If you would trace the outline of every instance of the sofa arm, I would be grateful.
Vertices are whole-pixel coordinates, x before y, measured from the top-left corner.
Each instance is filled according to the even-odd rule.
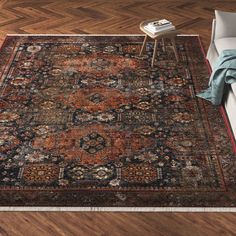
[[[219,55],[216,48],[214,41],[215,41],[215,37],[216,23],[216,19],[213,19],[212,24],[211,40],[210,45],[208,49],[206,57],[209,62],[211,66],[212,69],[214,66],[214,64]]]
[[[211,43],[213,43],[215,39],[215,35],[216,25],[216,19],[213,19],[212,24],[211,38]]]

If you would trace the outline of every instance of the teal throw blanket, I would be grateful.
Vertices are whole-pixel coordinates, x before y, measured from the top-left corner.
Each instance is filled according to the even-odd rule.
[[[198,94],[196,95],[211,102],[212,102],[213,105],[220,105],[222,101],[222,99],[224,92],[225,84],[231,84],[236,82],[236,49],[232,49],[228,50],[224,50],[219,56],[214,66],[213,71],[211,75],[209,84],[209,88],[202,92]]]

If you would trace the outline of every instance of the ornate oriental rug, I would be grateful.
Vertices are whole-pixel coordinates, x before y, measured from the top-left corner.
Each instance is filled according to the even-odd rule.
[[[209,74],[198,36],[178,36],[177,43],[180,62],[176,62],[172,51],[163,52],[160,44],[155,67],[150,68],[153,46],[151,42],[147,44],[147,51],[144,56],[138,57],[144,36],[7,36],[0,52],[0,71],[1,75],[0,104],[0,206],[35,206],[100,207],[193,207],[236,207],[236,166],[235,157],[225,124],[218,108],[196,97],[195,94],[207,86]]]

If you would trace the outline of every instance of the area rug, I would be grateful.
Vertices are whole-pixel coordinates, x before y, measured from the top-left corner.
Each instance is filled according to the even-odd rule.
[[[214,107],[194,95],[207,86],[209,74],[198,36],[177,36],[177,46],[180,62],[176,62],[173,52],[169,49],[164,52],[159,44],[156,65],[151,69],[151,62],[153,43],[149,42],[143,56],[138,56],[142,45],[143,36],[16,36],[7,36],[0,52],[1,93],[0,108],[0,206],[63,207],[89,207],[86,209],[125,209],[129,207],[145,209],[159,207],[163,208],[178,207],[236,207],[236,163],[231,141],[227,133],[227,128],[218,107]]]

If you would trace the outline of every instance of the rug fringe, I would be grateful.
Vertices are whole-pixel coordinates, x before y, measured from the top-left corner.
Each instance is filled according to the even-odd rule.
[[[87,33],[89,34],[7,34],[7,36],[145,36],[145,34],[140,34],[142,33],[138,34],[91,34]],[[178,36],[199,36],[199,34],[178,34]]]
[[[128,212],[236,212],[236,208],[234,207],[230,208],[230,207],[181,207],[35,207],[21,206],[23,207],[15,206],[17,207],[11,206],[13,207],[0,207],[0,211],[56,211],[56,212],[60,211],[65,212],[70,211],[83,212],[88,211],[97,212]]]
[[[7,34],[7,36],[145,36],[145,34],[91,34],[87,33],[89,34]]]

